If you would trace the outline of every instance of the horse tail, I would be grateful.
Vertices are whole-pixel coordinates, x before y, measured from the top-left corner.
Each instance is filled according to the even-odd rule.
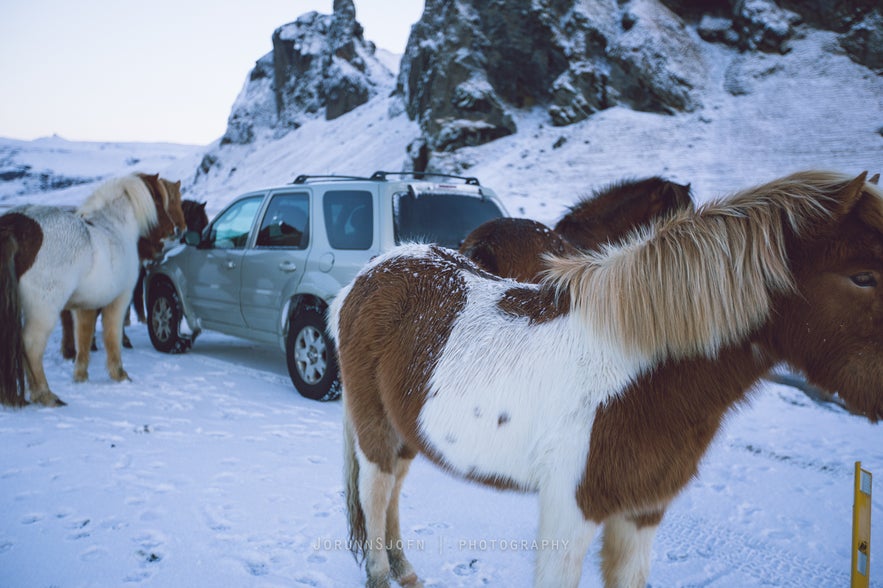
[[[22,331],[21,307],[16,269],[15,257],[18,250],[18,242],[12,232],[0,227],[0,324],[8,325],[8,329],[0,339],[0,404],[7,406],[20,407],[27,404],[25,397],[24,358],[24,349]]]
[[[345,496],[347,511],[347,518],[349,534],[349,545],[352,552],[357,561],[362,561],[366,554],[367,533],[365,515],[361,505],[358,482],[360,469],[355,444],[355,432],[344,405],[344,468]]]

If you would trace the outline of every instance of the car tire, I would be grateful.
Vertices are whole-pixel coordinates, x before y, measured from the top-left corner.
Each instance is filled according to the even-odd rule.
[[[181,335],[180,327],[183,316],[182,307],[177,293],[172,285],[164,281],[158,283],[151,288],[148,298],[147,315],[147,323],[150,340],[155,349],[162,352],[175,354],[185,352],[191,347],[192,339]]]
[[[339,374],[336,353],[333,343],[327,332],[324,313],[314,305],[302,309],[291,319],[286,340],[286,357],[289,374],[294,385],[300,394],[306,398],[321,401],[336,400],[340,395]]]

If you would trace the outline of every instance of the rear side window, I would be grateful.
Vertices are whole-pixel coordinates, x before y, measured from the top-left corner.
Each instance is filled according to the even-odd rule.
[[[280,193],[272,196],[266,212],[262,220],[256,243],[257,247],[279,247],[299,249],[306,249],[309,243],[309,198],[307,193]]]
[[[328,240],[332,248],[342,250],[369,250],[373,242],[374,218],[371,192],[358,190],[326,191],[323,200],[323,209]]]
[[[502,212],[492,200],[457,194],[438,193],[418,195],[411,191],[396,194],[393,201],[396,243],[418,242],[423,243],[436,243],[448,248],[457,249],[468,234],[477,227],[486,221],[503,216]]]

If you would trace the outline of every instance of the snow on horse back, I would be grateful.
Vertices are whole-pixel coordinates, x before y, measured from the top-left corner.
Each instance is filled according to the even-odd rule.
[[[605,244],[595,251],[551,259],[544,282],[529,285],[489,274],[455,252],[431,245],[404,245],[373,261],[342,291],[330,309],[330,327],[337,340],[345,406],[345,481],[351,545],[365,560],[369,586],[420,586],[420,580],[403,552],[398,510],[400,485],[418,452],[454,475],[493,486],[538,493],[540,505],[537,544],[557,547],[537,551],[535,586],[578,586],[587,547],[603,523],[602,568],[606,586],[645,586],[649,573],[652,539],[668,505],[697,472],[698,464],[728,411],[747,398],[752,385],[774,365],[783,361],[804,372],[811,384],[839,393],[852,411],[876,422],[883,414],[883,194],[862,175],[855,177],[809,170],[695,208],[686,207],[615,244]]]
[[[0,292],[4,301],[0,311],[0,323],[11,326],[10,331],[0,342],[0,403],[9,406],[21,406],[27,403],[25,380],[30,393],[30,402],[53,406],[65,404],[50,389],[44,373],[42,359],[47,341],[62,308],[76,311],[78,345],[74,374],[75,381],[86,381],[90,346],[97,309],[103,308],[104,341],[107,354],[107,368],[111,378],[120,382],[129,378],[122,366],[120,343],[124,317],[139,272],[138,239],[148,236],[153,228],[166,223],[178,230],[185,228],[179,182],[174,183],[155,175],[133,174],[104,182],[76,211],[54,206],[26,205],[11,209],[0,218],[0,259],[4,267],[0,275]]]

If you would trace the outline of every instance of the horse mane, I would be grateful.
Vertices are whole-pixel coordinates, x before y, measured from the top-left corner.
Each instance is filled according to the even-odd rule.
[[[624,242],[571,257],[549,256],[545,282],[555,288],[558,296],[569,295],[572,309],[608,341],[656,360],[702,355],[713,357],[722,346],[737,343],[769,318],[774,294],[794,291],[794,282],[789,266],[789,238],[807,239],[845,205],[837,198],[855,179],[834,172],[812,171],[794,174],[705,204],[694,210],[685,209],[631,234]],[[876,187],[864,183],[864,190],[880,195]]]
[[[130,203],[141,234],[145,234],[159,222],[156,205],[145,180],[136,174],[132,174],[111,179],[99,185],[77,210],[78,214],[84,217],[89,217],[119,202],[121,198],[126,198]],[[168,197],[167,192],[162,190],[163,203],[167,205]]]

